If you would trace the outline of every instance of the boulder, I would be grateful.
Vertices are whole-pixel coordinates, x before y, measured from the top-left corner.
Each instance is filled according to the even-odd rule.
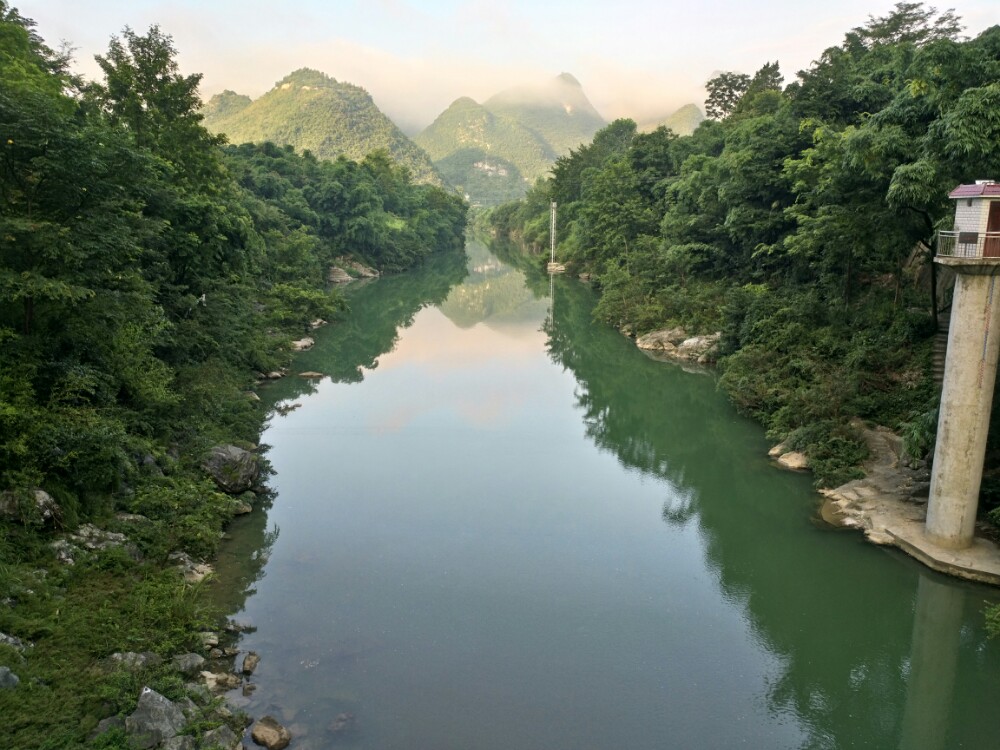
[[[200,672],[205,663],[205,658],[198,654],[194,653],[185,653],[173,657],[171,664],[174,669],[184,675],[192,676]]]
[[[180,736],[180,735],[168,739],[160,745],[160,750],[196,750],[196,744],[194,738],[190,736]]]
[[[352,272],[357,276],[363,278],[379,278],[380,272],[346,256],[341,256],[336,259],[339,266]]]
[[[19,677],[11,671],[9,667],[5,666],[0,666],[0,689],[13,689],[17,687],[20,681]]]
[[[328,273],[328,281],[331,283],[340,284],[349,283],[354,280],[344,269],[337,266],[331,266]]]
[[[771,448],[768,452],[768,456],[776,459],[786,452],[786,448],[784,443],[779,443]]]
[[[312,348],[315,344],[315,340],[311,337],[305,337],[291,343],[292,350],[297,352],[306,351]]]
[[[677,327],[669,329],[665,329],[648,333],[636,339],[636,344],[640,349],[651,350],[660,350],[671,351],[689,339],[688,335],[683,328]]]
[[[323,326],[327,325],[328,322],[325,320],[320,318],[316,318],[318,319],[313,320],[309,325],[310,330],[315,330]]]
[[[178,551],[168,554],[168,560],[175,563],[177,568],[181,573],[186,583],[197,583],[214,573],[214,569],[212,565],[204,562],[196,562],[186,553]]]
[[[81,551],[72,545],[65,539],[59,539],[49,544],[54,553],[56,560],[61,563],[67,565],[74,565],[76,557]]]
[[[231,750],[239,746],[240,741],[236,734],[227,726],[223,725],[207,732],[203,735],[201,746],[207,748],[218,747],[227,750]]]
[[[254,742],[270,750],[282,750],[290,744],[291,738],[291,733],[271,716],[265,716],[254,724],[251,735]]]
[[[208,671],[202,671],[201,676],[209,690],[217,692],[222,692],[238,688],[242,682],[242,678],[238,675],[230,673],[215,673]]]
[[[708,334],[710,335],[690,337],[681,342],[677,349],[678,356],[688,360],[704,363],[714,361],[717,351],[721,333]]]
[[[88,740],[93,740],[102,735],[114,729],[125,729],[125,722],[123,718],[119,716],[112,716],[99,721],[96,727],[89,736]]]
[[[142,750],[159,746],[180,733],[186,721],[182,709],[157,692],[146,686],[142,691],[135,711],[125,719],[125,727],[131,746]]]
[[[238,494],[250,489],[257,480],[260,468],[258,456],[234,445],[220,445],[213,448],[203,466],[219,488],[224,492],[231,494]]]
[[[52,523],[59,524],[62,520],[62,512],[60,507],[48,493],[41,489],[35,488],[23,495],[13,491],[0,492],[0,517],[4,517],[21,522],[28,522],[40,520],[44,523]]]
[[[245,657],[243,661],[242,670],[245,675],[252,675],[261,660],[259,656],[255,651],[250,651]]]
[[[300,377],[308,379],[319,379],[325,377],[324,373],[313,371],[307,371],[299,373]]]
[[[807,469],[809,465],[807,456],[801,452],[791,451],[783,454],[777,458],[777,463],[787,469],[796,470],[803,470]]]

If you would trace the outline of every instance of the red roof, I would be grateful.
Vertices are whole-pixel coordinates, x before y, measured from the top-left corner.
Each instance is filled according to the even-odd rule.
[[[953,190],[948,196],[953,199],[977,197],[1000,197],[1000,183],[994,182],[983,182],[974,184],[960,185]]]

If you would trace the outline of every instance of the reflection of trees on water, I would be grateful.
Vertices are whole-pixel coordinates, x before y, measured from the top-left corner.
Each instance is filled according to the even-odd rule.
[[[345,291],[351,311],[345,318],[314,334],[318,344],[313,349],[296,356],[294,371],[320,371],[337,382],[354,383],[363,380],[364,370],[376,368],[378,358],[395,347],[400,330],[411,325],[416,314],[426,306],[442,302],[467,273],[465,253],[449,252],[436,255],[419,268],[351,288]],[[214,589],[214,599],[222,610],[229,613],[241,611],[255,590],[254,586],[263,577],[266,562],[278,533],[278,529],[267,530],[268,502],[250,514],[235,519],[228,531],[231,540],[224,544],[216,563],[218,585]],[[268,385],[262,392],[267,402],[274,403],[292,400],[315,390],[315,382],[297,377],[288,377]]]
[[[533,320],[537,315],[533,302],[537,301],[537,306],[544,307],[544,300],[540,300],[527,287],[524,273],[499,261],[481,242],[470,241],[466,248],[469,272],[463,283],[453,288],[445,301],[439,305],[440,310],[459,328],[470,328],[478,323],[514,323],[525,320]]]
[[[443,302],[453,288],[467,276],[466,257],[461,251],[436,254],[420,267],[401,274],[383,277],[375,281],[348,288],[345,293],[350,310],[348,315],[313,334],[317,342],[314,348],[295,357],[294,368],[297,372],[318,371],[339,383],[354,383],[363,381],[364,370],[375,369],[380,356],[394,349],[401,330],[410,326],[418,312],[425,307]],[[315,390],[315,382],[289,376],[268,386],[265,392],[271,402],[292,399]]]
[[[216,574],[213,583],[213,601],[220,610],[230,615],[243,610],[248,599],[256,593],[256,585],[265,575],[265,567],[279,534],[277,526],[267,529],[269,501],[255,508],[252,513],[236,518],[227,529],[227,542],[223,544],[215,561]]]
[[[983,589],[938,579],[909,562],[885,560],[886,552],[866,544],[860,537],[839,535],[802,522],[815,501],[805,478],[791,477],[770,467],[763,457],[766,445],[758,427],[738,418],[714,386],[714,378],[687,374],[675,366],[651,362],[616,332],[592,322],[592,293],[571,279],[556,280],[552,315],[545,325],[552,360],[571,370],[578,381],[577,399],[588,437],[627,467],[664,480],[668,497],[661,512],[665,523],[697,523],[708,560],[727,599],[738,604],[767,648],[783,665],[767,696],[768,709],[776,716],[793,716],[808,732],[808,748],[899,747],[901,738],[920,750],[982,745],[989,710],[985,701],[1000,665],[996,644],[987,644],[981,623]],[[922,629],[914,626],[914,610],[926,612],[932,598],[954,614]],[[952,660],[931,658],[957,641],[961,629],[962,648]],[[967,666],[959,680],[947,678],[956,658]],[[958,705],[967,707],[963,721],[953,715]]]

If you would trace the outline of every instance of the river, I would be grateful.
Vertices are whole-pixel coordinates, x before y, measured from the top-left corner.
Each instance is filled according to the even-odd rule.
[[[512,257],[502,262],[481,243],[469,242],[467,259],[445,256],[413,272],[352,289],[348,319],[317,331],[315,348],[297,357],[294,370],[326,372],[323,381],[289,377],[263,389],[266,401],[299,407],[272,418],[265,433],[275,499],[234,524],[219,559],[216,597],[229,613],[256,626],[239,644],[262,655],[251,696],[231,696],[255,716],[271,713],[294,731],[293,750],[339,747],[384,750],[654,748],[995,748],[1000,646],[985,635],[983,606],[1000,600],[994,590],[941,577],[896,551],[870,546],[855,532],[832,531],[816,521],[817,499],[809,477],[775,469],[761,427],[737,415],[708,374],[649,359],[622,335],[592,321],[593,292],[573,278],[548,279]],[[329,724],[344,712],[355,717],[347,729],[333,733]]]

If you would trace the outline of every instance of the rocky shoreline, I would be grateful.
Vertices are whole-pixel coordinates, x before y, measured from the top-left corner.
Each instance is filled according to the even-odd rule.
[[[878,545],[897,547],[935,570],[954,576],[1000,586],[1000,547],[980,533],[971,549],[957,551],[939,548],[923,534],[930,481],[929,468],[924,460],[912,461],[905,456],[902,439],[884,427],[868,427],[858,419],[851,423],[865,441],[869,450],[869,457],[862,467],[866,475],[835,488],[818,490],[824,501],[819,506],[818,517],[830,527],[861,530],[868,541]],[[636,345],[650,356],[658,360],[676,362],[686,369],[700,369],[716,363],[720,333],[692,337],[682,328],[676,327],[652,332],[635,338]],[[787,470],[804,471],[809,469],[809,457],[802,452],[789,450],[781,443],[768,452],[777,465]]]

